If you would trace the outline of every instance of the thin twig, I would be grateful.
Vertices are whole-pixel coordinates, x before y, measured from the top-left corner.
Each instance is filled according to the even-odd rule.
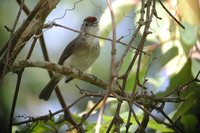
[[[184,91],[188,85],[192,84],[194,82],[200,82],[200,80],[198,78],[200,74],[200,69],[199,71],[196,76],[196,77],[189,81],[188,81],[179,87],[175,89],[173,89],[170,93],[165,95],[165,97],[167,97],[175,93],[178,94]]]
[[[159,2],[164,9],[173,19],[181,28],[185,29],[184,25],[181,24],[169,11],[164,5],[161,1],[162,0],[159,0]]]
[[[73,29],[73,28],[68,27],[54,22],[46,24],[45,23],[43,27],[44,29],[48,28],[52,28],[50,27],[55,26],[63,28],[77,33],[81,33],[83,31]],[[107,38],[92,34],[88,33],[87,32],[88,35],[101,39],[112,42],[113,40],[114,39]],[[123,44],[121,45],[127,46],[129,45],[127,44],[123,42],[122,43],[119,39],[115,41],[117,42],[115,43]],[[135,47],[131,46],[129,46],[130,48],[135,49],[137,49]],[[146,54],[148,54],[144,51],[141,51]]]
[[[46,61],[50,61],[49,58],[45,42],[43,34],[42,33],[39,37],[40,44],[42,49],[43,56],[45,60]],[[62,108],[67,108],[67,104],[66,104],[62,95],[60,91],[58,85],[55,89],[56,94],[58,98],[60,105],[61,103]],[[66,110],[65,112],[65,116],[68,121],[73,125],[76,125],[77,124],[73,119],[69,110]],[[27,15],[31,14],[30,13],[30,11],[28,7],[24,4],[23,9],[23,10],[26,14]],[[50,77],[54,76],[52,75],[54,74],[50,71],[48,71]],[[21,0],[17,0],[18,4],[21,4]],[[75,7],[75,4],[74,5]]]
[[[120,100],[118,100],[118,102],[115,114],[111,122],[108,127],[106,132],[109,133],[113,125],[115,124],[114,132],[115,132],[119,133],[120,129],[120,124],[123,124],[123,121],[121,117],[120,116],[120,108],[121,110],[122,101]]]
[[[50,61],[48,54],[47,47],[46,49],[46,44],[44,38],[44,37],[42,34],[39,38],[40,44],[42,50],[43,56],[45,61]],[[55,90],[57,98],[58,98],[60,105],[61,103],[62,108],[67,108],[67,104],[66,104],[64,99],[62,95],[58,86],[56,86]],[[70,122],[73,126],[76,126],[77,124],[76,122],[71,115],[71,114],[69,110],[66,110],[64,114],[65,115],[65,119]],[[50,71],[48,71],[48,73],[50,78],[53,77],[53,73]]]
[[[18,75],[17,79],[17,82],[14,95],[11,108],[10,116],[9,120],[8,129],[9,133],[12,133],[12,126],[13,118],[15,110],[17,100],[20,86],[22,76],[23,70],[23,68],[21,72],[20,70],[17,74]],[[8,44],[8,48],[6,52],[6,57],[5,57],[7,61],[8,61],[8,60],[10,53],[12,43],[11,41],[13,37],[15,29],[19,20],[22,10],[23,4],[24,4],[24,0],[23,0],[20,6],[20,8],[16,17],[12,30],[10,36],[9,42]],[[6,64],[3,71],[2,76],[4,76],[4,75],[7,70],[7,64],[9,64],[9,62],[6,62]]]
[[[3,47],[2,49],[5,50],[1,52],[2,55],[4,51],[5,52],[4,57],[5,58],[4,61],[5,59],[4,65],[2,64],[3,65],[2,68],[1,72],[0,73],[0,84],[1,82],[1,81],[6,73],[8,68],[9,67],[6,67],[10,65],[9,58],[10,54],[12,50],[13,41],[12,43],[12,41],[14,37],[14,33],[18,22],[21,14],[24,3],[24,0],[22,0],[21,5],[20,3],[20,8],[15,19],[12,29],[9,31],[11,31],[9,40],[8,41]]]
[[[136,102],[134,102],[135,105],[141,109],[155,120],[157,123],[166,125],[166,126],[174,129],[177,133],[182,133],[180,131],[175,128],[174,127],[174,126],[170,124],[160,120],[160,119],[151,114],[149,111]]]
[[[33,43],[32,41],[31,47],[28,54],[26,58],[26,60],[30,59],[31,56],[36,43],[37,39],[38,38],[33,38]]]
[[[26,45],[21,46],[21,44],[23,44],[30,40],[30,39],[42,26],[46,18],[51,11],[52,11],[59,1],[60,0],[53,0],[49,1],[41,0],[35,5],[34,9],[31,12],[26,19],[19,28],[13,35],[11,42],[12,45],[11,46],[9,54],[9,65],[13,65],[12,64],[15,60],[17,56],[23,48]],[[1,59],[0,70],[0,79],[3,79],[4,75],[8,72],[4,70],[6,65],[2,63],[7,61],[6,58],[6,54],[3,55],[5,56]],[[9,46],[8,45],[10,40],[8,40],[5,45]]]
[[[130,126],[132,125],[131,120],[131,115],[132,117],[131,112],[131,108],[129,106],[129,110],[127,118],[128,117],[126,124],[126,133],[130,132],[129,131]],[[133,109],[133,111],[134,111],[134,110]],[[135,112],[134,113],[135,115]]]
[[[35,117],[30,117],[30,119],[28,120],[23,121],[11,124],[13,125],[17,125],[26,124],[28,123],[37,121],[42,120],[50,119],[50,117],[52,117],[60,113],[64,112],[68,110],[76,104],[81,100],[86,97],[92,97],[90,96],[97,97],[102,97],[102,95],[98,94],[94,93],[96,94],[89,93],[85,93],[82,95],[74,101],[70,105],[66,107],[56,111],[52,113],[51,114],[49,118],[49,115],[49,114],[34,118]],[[88,115],[87,115],[88,117],[90,116]],[[91,110],[90,113],[92,112]],[[76,124],[79,125],[81,124]]]
[[[24,2],[22,9],[23,8],[24,13],[27,15],[29,15],[30,11],[30,10]],[[16,0],[19,6],[20,4],[21,6],[22,0]]]
[[[97,122],[96,127],[95,133],[99,133],[100,129],[100,125],[103,114],[105,107],[106,102],[109,95],[111,91],[111,89],[115,81],[118,74],[118,72],[116,70],[116,58],[115,60],[116,52],[116,26],[114,13],[110,0],[106,0],[110,13],[112,22],[112,42],[111,59],[111,73],[109,85],[107,86],[105,95],[104,96],[102,107],[99,114]]]
[[[9,121],[8,127],[9,133],[12,133],[12,131],[13,120],[15,109],[18,96],[21,82],[22,77],[23,69],[19,71],[18,70],[17,76],[18,74],[17,81],[17,82],[15,90],[13,99],[12,103],[10,116]]]
[[[60,17],[53,19],[53,22],[60,19],[64,18],[66,15],[67,11],[71,11],[75,10],[77,4],[81,2],[82,1],[84,0],[79,0],[75,2],[74,1],[73,7],[68,9],[65,9],[65,10],[64,14]]]

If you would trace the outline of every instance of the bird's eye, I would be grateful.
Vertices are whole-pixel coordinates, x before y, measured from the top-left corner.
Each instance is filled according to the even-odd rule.
[[[87,28],[89,24],[87,23],[85,23],[85,25]]]

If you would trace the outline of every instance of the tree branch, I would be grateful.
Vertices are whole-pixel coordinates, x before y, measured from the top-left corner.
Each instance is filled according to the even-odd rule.
[[[59,1],[60,0],[40,0],[37,4],[24,22],[21,26],[13,35],[11,39],[9,39],[5,45],[6,46],[8,46],[9,42],[12,44],[8,52],[9,52],[9,58],[6,58],[6,55],[8,54],[4,54],[3,58],[1,61],[0,68],[0,81],[6,73],[7,67],[7,66],[12,65],[12,64],[21,50],[22,50],[26,43],[38,30],[40,30],[46,18],[49,14],[55,7]]]
[[[42,50],[43,56],[45,61],[50,61],[47,50],[45,40],[43,35],[41,32],[41,35],[39,37],[40,45]],[[67,108],[67,104],[66,104],[62,95],[58,86],[55,88],[55,92],[58,98],[60,105],[61,103],[62,108]],[[71,115],[70,111],[68,110],[66,110],[65,113],[65,120],[69,121],[73,126],[76,126],[77,124]],[[30,14],[30,10],[29,9],[26,5],[27,4],[23,4],[23,10],[27,16]],[[54,74],[50,71],[48,71],[48,72],[50,79],[53,75]],[[21,5],[21,0],[16,0],[19,5]],[[31,49],[33,49],[33,48],[30,49],[30,52],[29,51],[30,55],[32,52],[32,50]],[[37,39],[37,37],[34,37],[35,42]],[[75,2],[74,6],[75,8],[75,4],[76,4]],[[33,46],[34,47],[33,44],[31,47]],[[28,56],[27,59],[29,59]],[[34,42],[33,43],[35,46]]]
[[[104,89],[108,86],[108,83],[104,82],[104,81],[99,79],[93,75],[86,74],[82,72],[77,69],[73,69],[69,67],[64,67],[61,65],[60,65],[53,63],[45,61],[36,61],[26,60],[23,60],[13,63],[12,67],[11,67],[14,72],[26,67],[35,67],[47,69],[54,72],[64,74],[64,75],[79,79],[87,82],[98,86]]]

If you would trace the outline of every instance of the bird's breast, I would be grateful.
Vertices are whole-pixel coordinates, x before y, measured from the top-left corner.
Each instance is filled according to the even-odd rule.
[[[63,64],[64,66],[68,66],[74,68],[76,68],[82,71],[83,71],[89,68],[95,61],[98,57],[100,53],[100,48],[98,42],[97,42],[92,45],[91,45],[87,43],[87,45],[83,45],[76,48],[72,54],[66,59],[68,60],[65,60]]]

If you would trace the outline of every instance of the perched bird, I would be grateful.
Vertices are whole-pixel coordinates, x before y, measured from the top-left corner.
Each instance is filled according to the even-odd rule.
[[[62,53],[60,58],[58,62],[58,64],[78,69],[81,71],[83,71],[89,68],[95,61],[99,56],[100,54],[100,47],[98,38],[92,36],[86,33],[97,35],[99,31],[98,28],[98,23],[97,18],[93,16],[88,16],[90,17],[85,18],[82,25],[81,26],[81,30],[82,32],[72,41],[68,44]],[[65,76],[59,73],[55,73],[54,75],[49,82],[41,92],[39,96],[40,99],[48,100],[52,92],[59,82],[59,81]],[[71,78],[69,77],[66,81],[69,81],[74,78]]]

